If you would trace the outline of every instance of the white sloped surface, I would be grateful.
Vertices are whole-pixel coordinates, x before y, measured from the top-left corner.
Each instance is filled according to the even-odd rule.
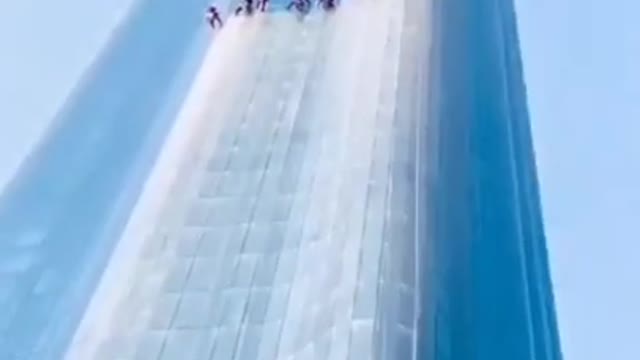
[[[165,199],[177,188],[181,186],[179,173],[193,168],[193,152],[199,150],[195,144],[202,141],[202,133],[216,123],[207,124],[201,121],[203,114],[208,112],[211,106],[210,96],[218,96],[225,90],[221,84],[228,82],[229,74],[237,75],[238,71],[227,72],[237,56],[247,56],[248,46],[243,48],[240,35],[250,38],[255,35],[255,31],[241,31],[240,24],[232,21],[218,37],[211,47],[175,125],[156,163],[123,236],[113,254],[110,263],[90,304],[67,355],[71,359],[86,359],[95,357],[95,347],[113,330],[108,329],[115,306],[130,291],[131,283],[121,280],[130,277],[136,270],[137,262],[145,240],[150,234],[164,205]]]
[[[404,19],[423,8],[390,1],[351,1],[334,14],[313,13],[303,21],[285,13],[230,20],[211,50],[133,216],[69,351],[68,359],[353,359],[410,357],[416,337],[415,246],[416,132],[419,119],[412,78],[418,76],[419,54],[408,50],[424,39]]]

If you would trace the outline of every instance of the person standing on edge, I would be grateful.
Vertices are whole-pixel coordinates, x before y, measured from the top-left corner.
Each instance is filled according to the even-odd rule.
[[[269,0],[261,0],[259,3],[260,10],[261,12],[265,12],[267,9],[269,2]]]
[[[216,29],[216,25],[217,23],[220,27],[224,26],[219,12],[216,7],[212,5],[208,7],[207,12],[207,20],[210,26],[214,29]]]
[[[298,12],[302,13],[306,13],[311,7],[311,1],[309,0],[292,0],[288,5],[286,9],[290,11],[294,6]]]
[[[335,9],[337,6],[337,0],[319,0],[319,5],[321,5],[324,10],[329,11],[335,10]]]
[[[254,0],[246,0],[243,2],[245,2],[244,6],[240,5],[235,11],[235,15],[239,15],[240,14],[244,11],[246,15],[252,16],[251,15],[253,14],[254,6]]]

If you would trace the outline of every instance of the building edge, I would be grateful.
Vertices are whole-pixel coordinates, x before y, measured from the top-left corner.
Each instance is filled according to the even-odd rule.
[[[420,359],[558,360],[562,359],[540,202],[535,160],[517,32],[516,16],[512,0],[433,0],[433,39],[429,57],[429,106],[425,114],[423,157],[426,164],[422,180],[426,219],[422,220],[422,268],[420,334]]]

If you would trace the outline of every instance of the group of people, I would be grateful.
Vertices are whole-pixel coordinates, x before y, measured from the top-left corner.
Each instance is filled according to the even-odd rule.
[[[312,0],[293,0],[288,4],[287,9],[289,11],[294,8],[301,13],[305,13],[312,9]],[[318,0],[318,6],[322,7],[325,10],[330,11],[334,10],[337,6],[337,0]]]
[[[243,0],[244,3],[238,6],[235,11],[235,15],[239,15],[241,14],[252,15],[257,10],[263,12],[267,10],[269,4],[269,0]],[[224,25],[219,11],[216,6],[212,5],[207,8],[207,20],[210,26],[215,29],[216,26],[221,27]],[[301,13],[306,13],[310,11],[313,6],[312,0],[291,0],[291,1],[286,8],[289,12],[293,9]],[[317,4],[325,10],[330,11],[334,10],[337,6],[338,0],[317,0]]]

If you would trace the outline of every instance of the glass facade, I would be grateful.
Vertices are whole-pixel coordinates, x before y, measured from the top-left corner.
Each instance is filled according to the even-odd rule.
[[[276,0],[270,14],[229,19],[212,42],[200,15],[207,1],[142,1],[65,107],[55,125],[0,198],[0,359],[193,360],[224,359],[555,360],[561,358],[557,333],[513,6],[511,0],[346,0],[333,15],[315,11],[303,18],[281,11],[285,2]]]
[[[431,154],[426,178],[429,213],[423,255],[430,266],[424,277],[423,300],[425,311],[422,321],[422,335],[426,340],[421,346],[425,359],[557,359],[561,357],[541,214],[535,165],[513,4],[511,0],[481,1],[452,0],[434,2],[434,42],[432,68],[434,74],[429,111],[426,152]]]

